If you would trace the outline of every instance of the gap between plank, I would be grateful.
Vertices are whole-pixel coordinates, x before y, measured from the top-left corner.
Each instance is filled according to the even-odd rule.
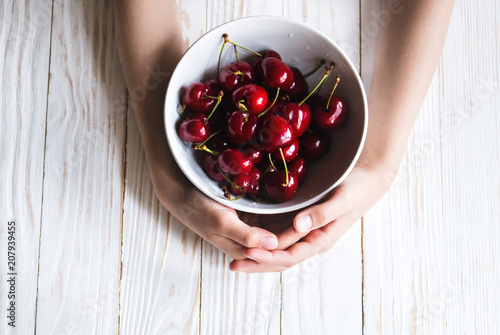
[[[38,302],[38,290],[40,267],[40,262],[41,240],[42,233],[43,213],[44,182],[45,176],[45,169],[46,153],[47,141],[48,119],[49,94],[50,90],[50,82],[51,60],[52,39],[53,29],[54,7],[54,0],[52,0],[51,5],[51,24],[50,29],[49,52],[48,68],[47,77],[47,86],[45,120],[44,148],[43,158],[42,179],[41,206],[40,217],[39,240],[38,250],[36,290],[35,307],[35,315],[34,334],[36,335],[37,316]]]
[[[127,154],[128,132],[128,123],[129,101],[129,93],[127,89],[126,94],[125,125],[124,144],[122,152],[122,175],[121,204],[120,227],[120,235],[119,252],[118,275],[119,278],[118,283],[118,300],[117,309],[118,307],[117,316],[117,334],[120,334],[121,316],[121,305],[122,301],[121,292],[122,283],[123,263],[123,233],[124,211],[124,204],[126,188],[126,184]]]

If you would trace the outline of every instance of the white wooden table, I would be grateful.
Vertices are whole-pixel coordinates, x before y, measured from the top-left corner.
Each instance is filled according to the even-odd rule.
[[[0,108],[0,334],[445,334],[500,334],[500,114],[500,0],[456,1],[444,53],[409,142],[399,174],[389,193],[329,251],[280,274],[235,274],[228,270],[229,259],[183,226],[159,205],[153,192],[133,114],[125,108],[126,91],[113,38],[112,2],[99,0],[1,0],[0,5]],[[341,1],[255,0],[249,1],[179,0],[186,47],[211,28],[236,17],[262,14],[279,15],[307,23],[334,38],[358,66],[365,85],[369,84],[378,29],[386,18],[379,0]],[[15,222],[15,299],[9,298],[8,237],[8,222]],[[10,301],[15,301],[15,328],[8,326]]]

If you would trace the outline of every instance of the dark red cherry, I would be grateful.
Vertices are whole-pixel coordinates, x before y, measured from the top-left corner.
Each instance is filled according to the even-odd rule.
[[[244,154],[240,150],[230,148],[223,151],[218,158],[218,164],[222,171],[228,174],[233,175],[241,174],[250,171],[252,167],[252,163],[250,159]]]
[[[208,176],[213,180],[217,182],[222,182],[226,180],[224,176],[221,173],[219,169],[218,162],[218,158],[215,156],[207,152],[204,159],[204,168]]]
[[[257,127],[259,120],[256,114],[246,114],[240,111],[235,111],[231,116],[228,122],[228,133],[231,138],[235,144],[247,143],[256,135]]]
[[[285,63],[278,59],[273,57],[269,57],[263,59],[260,66],[262,70],[262,74],[264,83],[271,88],[280,88],[285,89],[290,87],[293,83],[293,72]]]
[[[279,171],[270,172],[264,175],[264,187],[267,194],[270,198],[280,203],[282,203],[292,199],[296,192],[298,184],[298,179],[295,173],[288,172],[288,184],[286,181],[286,173],[284,169]]]
[[[252,162],[254,166],[258,164],[262,161],[263,155],[263,151],[255,146],[253,145],[247,145],[240,149]]]
[[[221,152],[226,149],[234,147],[234,144],[232,140],[228,134],[225,130],[212,137],[207,143],[207,147],[217,152]]]
[[[330,101],[328,109],[322,108],[315,108],[313,112],[313,123],[318,127],[322,129],[331,131],[340,129],[345,123],[347,121],[348,113],[346,105],[343,99],[338,96],[333,95]],[[325,108],[329,97],[325,97],[323,101]]]
[[[223,89],[231,92],[240,86],[254,82],[255,73],[251,65],[246,62],[242,61],[236,61],[224,67],[220,70],[219,77],[219,81]]]
[[[281,108],[281,113],[284,119],[288,121],[296,137],[300,137],[309,128],[311,121],[311,111],[309,107],[305,102],[300,105],[293,103],[287,103]]]
[[[297,175],[298,181],[299,184],[303,182],[306,176],[307,172],[307,164],[305,159],[299,156],[297,156],[293,161],[288,164],[288,168],[289,172],[293,172]]]
[[[288,123],[283,117],[276,115],[272,115],[264,122],[258,134],[258,138],[260,142],[263,146],[266,152],[271,152],[281,147],[285,147],[291,144],[295,138],[291,127]]]
[[[307,83],[302,73],[299,69],[295,67],[291,67],[293,75],[293,82],[290,87],[283,90],[283,94],[288,95],[290,99],[299,101],[303,99],[307,96],[309,92],[309,88]]]
[[[326,155],[330,148],[330,140],[328,136],[322,133],[318,132],[315,133],[307,132],[301,136],[299,140],[300,146],[299,155],[306,159],[308,162],[316,161]]]
[[[254,84],[248,84],[238,88],[233,92],[232,97],[234,103],[238,108],[242,103],[249,113],[258,114],[262,112],[266,107],[268,103],[268,96],[267,92],[264,87]]]
[[[281,155],[280,149],[283,153],[283,156],[285,160],[285,162],[289,162],[295,159],[295,158],[298,154],[299,150],[299,140],[294,140],[291,145],[287,146],[288,147],[278,148],[277,150],[273,151],[273,155],[280,161],[284,160],[283,159]]]
[[[183,120],[179,128],[179,137],[183,140],[189,142],[195,143],[199,143],[205,141],[211,134],[209,124],[206,124],[206,120],[207,116],[204,114],[197,114]]]
[[[212,110],[217,100],[206,96],[211,96],[213,97],[218,95],[218,91],[215,89],[215,85],[213,83],[209,83],[210,86],[200,82],[196,82],[188,86],[184,92],[182,99],[182,103],[187,109],[192,111],[196,113],[206,113]]]
[[[260,184],[262,177],[262,175],[259,169],[255,167],[251,167],[253,168],[248,172],[234,176],[231,179],[232,183],[238,186],[240,188],[237,188],[233,185],[231,185],[230,190],[234,195],[239,195],[246,194],[254,196],[258,196],[260,192]]]

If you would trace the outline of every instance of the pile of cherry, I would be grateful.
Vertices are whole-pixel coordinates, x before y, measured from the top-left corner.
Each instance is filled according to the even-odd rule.
[[[308,164],[323,157],[330,149],[330,137],[323,132],[337,130],[346,122],[348,112],[345,103],[339,96],[333,94],[340,80],[338,75],[334,87],[328,96],[322,97],[314,93],[328,77],[334,66],[333,62],[326,69],[325,74],[316,87],[310,92],[305,78],[323,66],[324,59],[317,68],[307,75],[303,75],[299,69],[285,64],[277,52],[270,50],[260,54],[232,42],[225,33],[220,55],[226,43],[232,43],[237,60],[220,69],[220,56],[217,71],[218,79],[193,83],[186,88],[182,96],[182,107],[179,113],[182,119],[178,132],[180,139],[192,143],[192,149],[203,151],[205,155],[203,163],[206,174],[220,185],[225,197],[235,200],[248,196],[257,201],[284,202],[293,198],[299,184],[305,179]],[[257,55],[250,63],[238,59],[238,46]]]

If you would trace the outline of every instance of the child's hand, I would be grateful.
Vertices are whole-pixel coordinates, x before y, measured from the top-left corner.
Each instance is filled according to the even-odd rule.
[[[358,163],[346,180],[332,192],[330,196],[322,203],[308,208],[300,212],[293,221],[293,226],[278,234],[279,244],[279,249],[270,251],[254,248],[247,249],[244,254],[249,259],[232,261],[230,265],[231,270],[249,272],[259,272],[282,271],[303,261],[319,253],[329,250],[352,225],[388,190],[393,174],[386,174],[385,170],[373,168],[362,163]]]

